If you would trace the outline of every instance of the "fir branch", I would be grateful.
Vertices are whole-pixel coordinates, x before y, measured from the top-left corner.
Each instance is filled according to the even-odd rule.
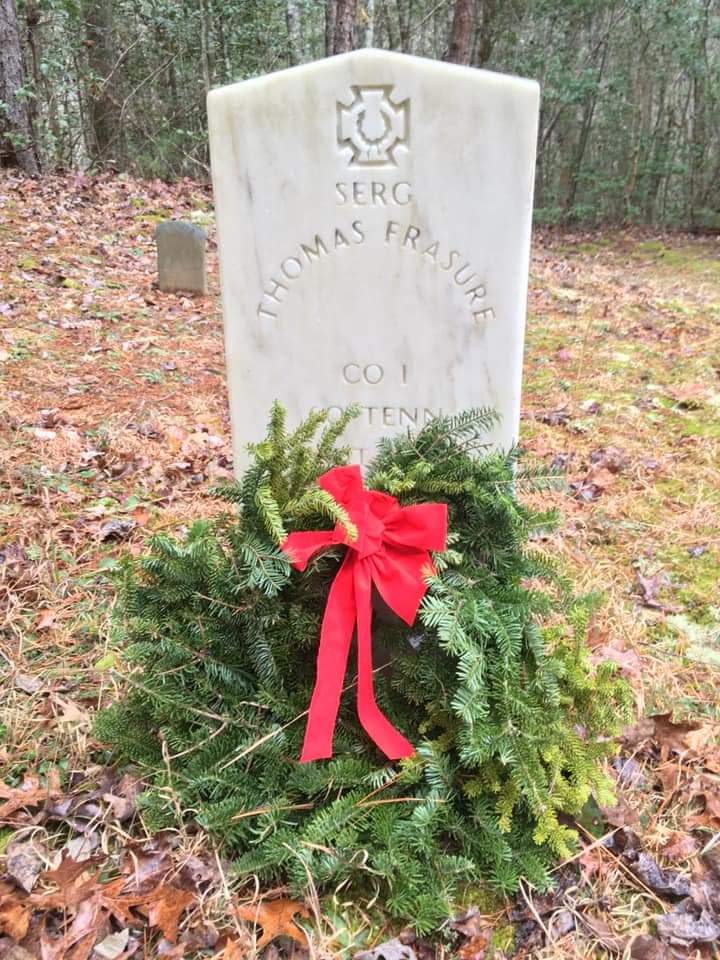
[[[122,564],[112,636],[135,666],[122,699],[100,715],[96,733],[124,757],[143,766],[151,785],[141,799],[144,821],[153,829],[175,824],[176,803],[221,841],[238,877],[256,876],[261,883],[282,883],[301,894],[311,881],[324,891],[344,886],[360,897],[375,889],[392,912],[421,931],[435,928],[466,884],[489,880],[503,891],[516,889],[522,877],[539,886],[549,883],[549,866],[571,849],[575,835],[564,823],[591,795],[607,799],[610,785],[600,763],[612,749],[611,736],[629,713],[632,697],[612,664],[590,665],[585,639],[594,598],[576,598],[559,564],[529,540],[555,519],[547,512],[531,510],[518,498],[526,483],[544,488],[548,471],[518,467],[519,451],[492,452],[485,441],[497,419],[487,409],[437,419],[418,432],[382,441],[368,473],[368,483],[408,504],[437,499],[448,504],[449,550],[439,556],[414,628],[375,617],[372,643],[390,659],[375,670],[377,702],[416,745],[416,754],[398,764],[383,764],[357,723],[351,682],[345,686],[331,762],[297,763],[313,681],[312,666],[334,561],[326,560],[297,577],[279,546],[289,528],[350,520],[315,483],[320,473],[347,458],[337,443],[351,413],[332,424],[319,412],[289,433],[281,407],[274,406],[266,440],[251,449],[252,461],[241,482],[223,485],[219,495],[237,508],[229,517],[193,525],[185,538],[154,537],[145,556]]]

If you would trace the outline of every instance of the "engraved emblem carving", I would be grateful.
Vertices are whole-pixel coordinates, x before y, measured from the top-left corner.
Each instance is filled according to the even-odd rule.
[[[399,145],[408,146],[409,134],[409,99],[396,103],[390,99],[391,86],[355,86],[351,88],[354,98],[350,104],[337,103],[337,133],[338,145],[343,148],[349,147],[352,153],[349,163],[353,166],[373,166],[396,165],[394,150]]]

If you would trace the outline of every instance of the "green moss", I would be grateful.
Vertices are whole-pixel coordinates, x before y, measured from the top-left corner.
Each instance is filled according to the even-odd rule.
[[[600,253],[608,249],[611,245],[611,239],[603,237],[599,237],[595,240],[578,243],[559,243],[555,245],[555,249],[559,252],[567,254],[592,255]]]
[[[695,417],[688,417],[683,420],[680,426],[680,432],[682,436],[696,436],[705,438],[720,439],[720,420],[714,417],[706,420]]]
[[[635,250],[637,252],[651,254],[662,254],[666,249],[665,245],[659,240],[654,241],[645,241],[636,245]]]
[[[720,280],[720,263],[711,248],[696,244],[668,246],[660,240],[641,242],[634,247],[634,252],[644,257],[652,257],[656,263],[666,266],[675,270],[685,270],[695,273],[709,274]]]
[[[692,556],[685,547],[670,546],[658,552],[658,557],[668,569],[672,580],[677,586],[677,598],[697,616],[708,615],[713,604],[717,602],[717,588],[720,581],[720,561],[715,551],[711,548],[699,556]],[[706,535],[712,536],[709,530]]]

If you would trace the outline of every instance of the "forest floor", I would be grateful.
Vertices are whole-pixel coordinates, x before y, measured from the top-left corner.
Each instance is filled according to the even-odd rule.
[[[186,828],[149,838],[135,805],[142,783],[115,769],[91,733],[93,714],[123,686],[118,640],[112,633],[113,571],[124,552],[139,553],[149,532],[176,529],[217,509],[206,489],[232,469],[211,198],[207,189],[188,181],[173,186],[118,177],[51,176],[35,183],[5,174],[0,179],[0,466],[4,496],[0,506],[0,770],[0,956],[25,957],[251,956],[253,909],[264,926],[263,945],[274,933],[290,934],[265,949],[270,958],[296,940],[296,955],[308,956],[290,903],[279,890],[263,903],[228,880],[224,862],[201,831]],[[469,911],[441,931],[439,951],[468,960],[486,957],[711,956],[720,933],[720,704],[717,695],[720,664],[720,239],[611,230],[584,234],[535,232],[523,398],[522,445],[531,457],[563,469],[564,489],[542,496],[562,511],[562,530],[544,545],[584,589],[601,590],[607,599],[590,632],[596,659],[612,658],[636,690],[638,723],[624,735],[613,769],[619,801],[613,810],[590,810],[580,823],[584,849],[571,863],[558,867],[558,889],[542,896],[526,888],[516,900]],[[154,227],[170,216],[193,220],[209,229],[210,296],[204,299],[158,292],[155,284]],[[347,956],[393,935],[378,917],[351,911],[310,921],[312,954]],[[426,943],[412,945],[422,960],[432,954]]]

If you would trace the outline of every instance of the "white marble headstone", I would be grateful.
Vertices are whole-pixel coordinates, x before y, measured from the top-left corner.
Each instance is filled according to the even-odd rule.
[[[539,86],[532,81],[376,50],[362,50],[214,90],[208,100],[212,167],[219,240],[227,359],[236,466],[245,466],[245,444],[262,439],[271,402],[277,398],[287,407],[292,426],[317,407],[329,407],[333,416],[350,403],[362,404],[362,414],[348,432],[356,461],[367,462],[379,437],[423,425],[431,416],[481,405],[493,406],[503,418],[494,440],[506,448],[517,438],[519,415]]]

